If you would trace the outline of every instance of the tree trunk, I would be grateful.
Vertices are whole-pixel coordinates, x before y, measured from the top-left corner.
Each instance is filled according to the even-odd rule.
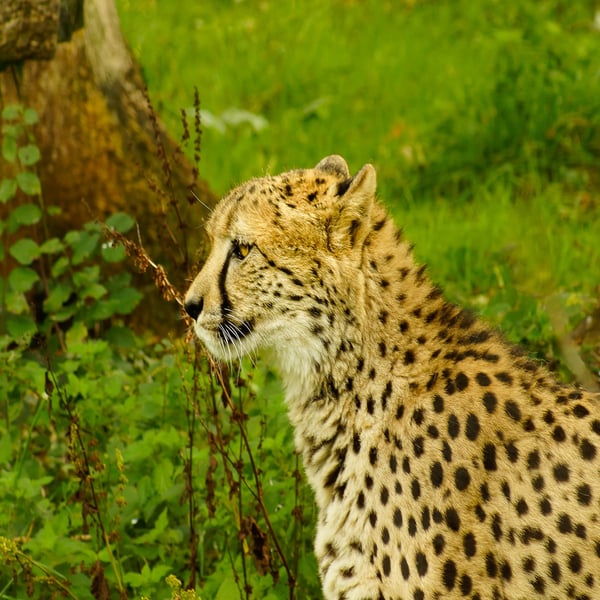
[[[62,216],[55,220],[56,234],[75,228],[92,219],[102,219],[117,211],[127,212],[137,220],[144,245],[155,261],[166,263],[176,285],[183,286],[190,269],[190,259],[201,244],[201,224],[216,199],[207,184],[198,178],[196,169],[183,155],[149,106],[141,74],[122,36],[114,0],[84,0],[84,28],[74,33],[68,42],[56,44],[53,60],[26,60],[19,75],[14,67],[0,72],[0,106],[18,103],[35,109],[40,117],[34,133],[42,156],[38,166],[45,204],[62,207]],[[0,0],[0,14],[25,14],[24,5],[37,5],[36,15],[51,14],[59,0],[7,0]],[[0,161],[0,178],[11,174],[9,165]],[[57,19],[48,17],[47,28],[56,28]],[[72,7],[77,0],[60,0]],[[49,42],[44,45],[49,55],[52,46]],[[170,210],[180,200],[177,211]],[[76,20],[70,11],[71,24]]]

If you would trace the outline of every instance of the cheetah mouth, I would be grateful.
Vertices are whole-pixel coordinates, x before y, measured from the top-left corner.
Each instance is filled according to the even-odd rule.
[[[254,330],[254,326],[253,321],[245,320],[239,323],[234,323],[229,320],[224,320],[218,325],[217,334],[221,342],[227,345],[238,343],[251,334]]]

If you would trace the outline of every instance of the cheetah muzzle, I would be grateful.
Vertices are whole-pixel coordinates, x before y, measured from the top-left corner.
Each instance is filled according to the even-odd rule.
[[[352,178],[342,157],[330,156],[311,169],[251,180],[225,195],[206,224],[213,250],[186,295],[186,309],[193,318],[197,335],[214,356],[227,361],[263,349],[271,352],[286,388],[286,401],[309,482],[314,489],[319,512],[315,549],[325,597],[329,600],[367,600],[600,598],[600,395],[558,384],[543,367],[531,361],[470,313],[450,304],[430,281],[424,267],[416,264],[410,247],[376,198],[376,177],[374,167],[366,165]]]

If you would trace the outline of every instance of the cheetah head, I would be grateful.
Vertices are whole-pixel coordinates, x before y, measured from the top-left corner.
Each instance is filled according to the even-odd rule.
[[[359,276],[362,250],[368,233],[376,186],[375,169],[367,164],[352,178],[346,163],[340,156],[328,156],[312,168],[252,180],[232,190],[217,205],[207,224],[207,231],[212,247],[207,260],[186,294],[185,309],[194,320],[196,334],[212,354],[219,359],[230,360],[264,347],[273,349],[280,360],[292,362],[308,358],[314,362],[322,359],[322,336],[328,323],[336,322],[331,313],[341,308],[335,305],[336,288],[347,289]]]

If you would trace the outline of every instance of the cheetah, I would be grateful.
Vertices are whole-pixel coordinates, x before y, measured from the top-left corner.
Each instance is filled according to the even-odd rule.
[[[448,302],[413,256],[411,247],[376,197],[376,171],[369,163],[352,178],[345,160],[331,155],[312,168],[252,180],[232,190],[218,203],[206,226],[213,249],[186,294],[185,305],[198,337],[212,355],[225,361],[264,349],[270,353],[285,385],[287,409],[308,480],[315,493],[318,515],[315,549],[324,596],[328,600],[422,600],[468,598],[472,600],[600,598],[600,395],[557,383],[543,366],[532,361],[471,313]]]

